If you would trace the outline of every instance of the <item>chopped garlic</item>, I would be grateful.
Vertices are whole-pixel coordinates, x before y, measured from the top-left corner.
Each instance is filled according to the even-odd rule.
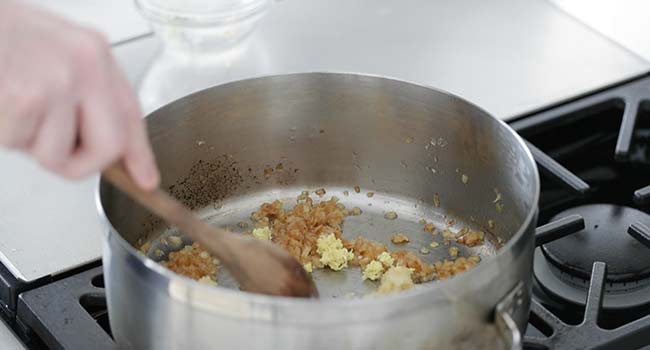
[[[396,233],[391,239],[391,241],[395,244],[400,244],[407,243],[411,240],[405,234],[401,233]]]
[[[354,258],[354,254],[350,251],[344,248],[341,240],[332,233],[326,236],[320,236],[317,241],[317,251],[321,256],[320,262],[329,267],[333,270],[338,271],[346,267],[347,267],[348,262]]]
[[[456,235],[452,232],[449,230],[444,230],[442,233],[443,240],[444,239],[456,239]]]
[[[389,211],[384,214],[384,218],[388,220],[394,220],[398,217],[397,213],[393,211]]]
[[[312,273],[313,271],[312,263],[307,263],[303,265],[303,267],[307,272]]]
[[[376,260],[374,260],[367,264],[363,271],[362,277],[364,281],[365,279],[373,280],[373,281],[378,279],[382,276],[384,269],[383,264]]]
[[[268,227],[257,228],[252,231],[252,234],[255,238],[267,240],[271,240],[272,238],[272,233],[271,229],[267,226]]]
[[[197,280],[200,283],[212,285],[217,285],[217,282],[209,276],[207,275],[206,275]]]
[[[497,188],[494,188],[494,191],[496,195],[496,197],[493,201],[493,203],[497,203],[498,202],[502,199],[502,195],[501,194]]]
[[[181,238],[182,237],[172,235],[172,236],[167,237],[167,240],[172,246],[177,247],[181,247],[181,246],[183,242]]]
[[[457,247],[453,247],[453,246],[448,249],[448,252],[451,258],[455,258],[457,257],[459,253],[459,249]]]
[[[380,285],[377,291],[382,294],[397,292],[409,289],[415,286],[411,277],[412,269],[401,266],[396,267],[392,267],[385,272],[381,279]]]

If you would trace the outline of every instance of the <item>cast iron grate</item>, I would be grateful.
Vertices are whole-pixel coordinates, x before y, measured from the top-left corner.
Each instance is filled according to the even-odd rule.
[[[525,337],[525,349],[569,350],[580,349],[637,349],[647,344],[650,333],[650,315],[641,318],[614,329],[603,329],[599,324],[604,294],[604,288],[607,271],[606,263],[596,261],[593,265],[590,285],[583,319],[581,323],[577,325],[567,324],[534,299],[531,304],[531,316],[530,321],[532,325],[540,329],[551,329],[552,333],[547,337]]]
[[[26,333],[36,334],[49,349],[89,349],[104,350],[113,349],[115,345],[111,337],[105,294],[103,288],[102,267],[97,267],[36,289],[22,293],[19,297],[17,311],[17,321]]]
[[[632,212],[636,208],[647,214],[650,202],[650,141],[650,79],[645,78],[516,121],[510,124],[525,137],[542,175],[554,181],[542,182],[542,197],[540,201],[540,223],[556,220],[567,209],[578,207],[593,208],[601,203],[606,203],[617,210]],[[607,264],[596,259],[592,263],[582,315],[574,307],[545,296],[542,287],[532,301],[529,323],[539,332],[528,332],[523,345],[527,349],[636,349],[650,344],[650,315],[647,305],[641,305],[640,315],[634,319],[611,322],[602,305],[608,296],[605,286],[613,284],[608,278]],[[583,217],[572,215],[549,223],[538,228],[536,232],[536,246],[540,247],[573,233],[591,233],[598,228],[598,224],[587,222],[587,231]],[[626,222],[629,227],[616,227],[616,233],[625,236],[624,230],[650,249],[650,226],[642,220]],[[539,257],[545,260],[547,249],[544,254],[536,253],[536,269]],[[536,274],[534,285],[541,286]],[[572,317],[562,319],[559,315]]]
[[[534,336],[526,336],[523,347],[530,350],[562,350],[585,349],[636,349],[648,344],[647,340],[650,336],[650,314],[614,329],[602,328],[599,324],[602,308],[607,270],[606,264],[602,262],[594,262],[592,270],[590,283],[582,322],[576,325],[564,322],[535,299],[531,302],[530,324],[545,333],[546,337]],[[535,233],[536,247],[584,229],[584,220],[580,216],[574,215],[547,224],[538,228]],[[629,229],[630,234],[641,241],[646,246],[650,247],[650,228],[642,224],[632,224]]]

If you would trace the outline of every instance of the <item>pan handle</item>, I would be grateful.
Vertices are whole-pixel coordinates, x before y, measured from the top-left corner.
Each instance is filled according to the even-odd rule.
[[[505,345],[505,349],[510,350],[522,350],[522,335],[512,315],[517,308],[523,303],[524,288],[524,284],[521,280],[496,306],[495,315],[495,323],[498,331]]]

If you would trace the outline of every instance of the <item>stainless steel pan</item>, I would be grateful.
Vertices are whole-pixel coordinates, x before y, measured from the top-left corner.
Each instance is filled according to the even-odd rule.
[[[170,272],[155,262],[166,257],[150,254],[159,247],[166,253],[175,249],[164,237],[178,232],[166,227],[109,185],[102,181],[98,203],[108,227],[104,243],[104,265],[111,325],[116,341],[123,347],[143,348],[302,349],[421,349],[521,347],[519,334],[527,320],[539,181],[534,161],[518,136],[504,124],[472,104],[446,93],[400,81],[359,75],[314,73],[259,78],[223,85],[188,96],[155,112],[147,118],[151,140],[167,187],[211,223],[245,232],[243,223],[262,202],[280,199],[293,203],[302,190],[327,189],[326,198],[335,195],[348,207],[360,206],[364,214],[345,219],[344,236],[351,239],[359,235],[385,243],[394,250],[389,238],[396,232],[405,232],[412,239],[406,248],[416,251],[432,242],[432,235],[422,230],[421,219],[434,222],[439,229],[451,225],[454,232],[464,226],[488,232],[486,244],[472,248],[459,245],[461,256],[478,255],[482,260],[478,266],[449,280],[429,282],[405,293],[377,298],[360,297],[375,290],[374,282],[362,281],[358,268],[339,272],[320,270],[313,272],[322,300],[303,300],[255,295],[239,291],[227,272],[219,276],[220,287],[205,286]],[[444,245],[420,256],[430,263],[450,257]],[[154,242],[148,257],[138,254],[135,248],[145,240]],[[386,211],[396,211],[398,220],[385,220]]]

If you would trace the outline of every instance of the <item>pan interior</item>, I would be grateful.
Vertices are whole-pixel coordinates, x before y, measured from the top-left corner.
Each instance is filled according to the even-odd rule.
[[[445,229],[456,232],[465,227],[475,230],[486,230],[475,223],[450,216],[439,208],[416,199],[363,189],[357,194],[352,187],[327,187],[323,200],[335,196],[349,209],[356,207],[361,208],[363,214],[356,216],[349,216],[345,219],[343,227],[343,238],[350,240],[360,236],[385,244],[390,251],[403,250],[413,251],[425,262],[430,264],[450,258],[449,247],[456,247],[459,251],[458,256],[478,256],[483,260],[494,254],[498,243],[496,237],[488,232],[484,244],[474,247],[470,247],[452,242],[448,246],[443,243],[441,232]],[[248,234],[254,225],[250,218],[250,214],[258,209],[259,205],[265,201],[281,200],[287,209],[295,205],[297,196],[306,189],[289,187],[262,192],[258,192],[224,201],[216,208],[209,206],[199,211],[199,215],[210,224],[243,234]],[[372,293],[377,289],[378,281],[362,280],[360,267],[350,267],[339,271],[334,271],[327,269],[315,269],[312,275],[322,297],[344,298],[359,297]],[[157,231],[152,232],[148,238],[151,243],[146,255],[157,261],[166,260],[169,252],[176,251],[186,244],[191,244],[191,240],[176,229],[160,227]],[[238,284],[224,268],[217,273],[219,285],[228,288],[239,288]],[[404,244],[392,244],[391,237],[396,233],[405,233],[411,241]],[[424,230],[421,220],[434,223],[436,230],[435,235]],[[166,238],[177,235],[183,239],[183,244],[175,246]],[[385,218],[385,212],[395,211],[398,215],[397,219],[389,220]],[[316,202],[322,199],[313,192],[320,188],[312,188],[311,196]],[[430,245],[436,241],[439,245],[435,248]],[[367,196],[367,192],[374,192],[372,197]],[[155,254],[156,250],[164,252]]]
[[[262,202],[280,199],[288,206],[295,204],[295,198],[304,190],[326,189],[326,200],[335,195],[348,208],[359,206],[364,214],[345,218],[344,237],[350,239],[360,235],[382,242],[392,251],[403,248],[390,243],[390,236],[399,231],[409,235],[411,242],[405,246],[430,263],[449,257],[447,246],[429,247],[430,242],[442,240],[423,231],[420,220],[425,219],[443,230],[453,219],[452,231],[457,231],[464,226],[489,233],[486,245],[474,248],[459,246],[460,256],[478,255],[487,264],[499,241],[505,244],[518,232],[536,206],[537,171],[523,144],[506,126],[483,111],[461,99],[442,92],[395,80],[346,74],[309,73],[253,79],[219,86],[196,93],[166,106],[147,117],[149,134],[163,178],[162,186],[211,223],[244,232],[236,223],[247,220]],[[160,241],[160,236],[174,234],[146,211],[103,181],[100,187],[101,205],[109,221],[125,242],[138,247],[146,240]],[[363,294],[374,289],[373,282],[362,282],[358,268],[341,272],[318,270],[313,274],[323,295],[340,296],[353,292]],[[222,286],[237,287],[224,274],[218,277]],[[392,221],[384,218],[384,211],[396,211],[398,218]],[[430,250],[429,254],[418,253],[423,246]],[[355,186],[360,186],[360,194],[354,191]]]

